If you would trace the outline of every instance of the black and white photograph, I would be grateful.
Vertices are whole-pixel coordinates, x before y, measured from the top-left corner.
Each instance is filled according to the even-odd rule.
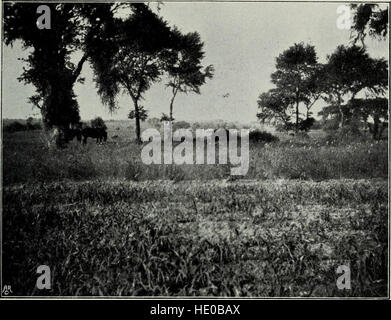
[[[2,1],[1,15],[1,200],[1,300],[24,299],[244,299],[366,299],[389,300],[389,12],[388,2],[246,1],[117,1]],[[202,306],[201,314],[240,314],[239,304]],[[167,309],[158,304],[147,311],[152,315],[184,316],[187,310],[176,307]]]

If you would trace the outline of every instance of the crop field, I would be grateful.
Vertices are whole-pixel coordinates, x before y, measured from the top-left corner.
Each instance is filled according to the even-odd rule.
[[[44,264],[50,266],[54,275],[53,295],[160,295],[278,296],[385,296],[387,271],[387,184],[383,181],[334,180],[320,183],[298,181],[248,182],[223,183],[218,181],[177,183],[160,181],[150,182],[104,182],[100,181],[55,183],[11,186],[4,189],[4,281],[12,283],[16,294],[27,295],[36,294],[34,273],[37,265]],[[352,271],[352,291],[339,291],[336,287],[336,266],[350,263]]]
[[[112,137],[118,129],[110,128],[108,144],[104,145],[89,144],[85,147],[73,143],[65,150],[45,150],[38,132],[19,132],[3,136],[3,197],[2,201],[3,235],[3,283],[12,283],[13,294],[18,296],[43,295],[35,287],[37,266],[44,264],[51,267],[52,287],[44,295],[167,296],[247,296],[260,297],[279,296],[302,297],[348,296],[385,297],[388,293],[388,173],[387,142],[356,141],[345,145],[313,138],[306,140],[282,140],[274,144],[250,145],[250,169],[247,177],[230,180],[228,165],[192,166],[146,165],[141,163],[139,146],[126,141],[125,135],[116,141]],[[339,290],[336,284],[339,275],[336,271],[340,265],[348,265],[351,271],[351,290]]]

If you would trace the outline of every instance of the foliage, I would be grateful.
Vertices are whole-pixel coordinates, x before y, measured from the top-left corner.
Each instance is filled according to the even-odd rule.
[[[91,120],[91,127],[94,128],[100,128],[107,129],[107,127],[104,121],[101,117],[96,117],[95,119]]]
[[[299,126],[299,130],[302,131],[308,132],[314,124],[315,123],[315,119],[311,117],[309,117],[304,120],[300,121]]]
[[[32,49],[26,59],[22,59],[27,66],[18,80],[35,86],[36,94],[30,97],[29,101],[35,106],[40,109],[45,127],[50,128],[54,126],[65,128],[71,124],[79,122],[79,107],[73,90],[73,86],[80,74],[83,65],[87,59],[87,55],[83,55],[77,64],[71,61],[71,54],[83,49],[85,31],[95,29],[96,21],[87,24],[89,9],[85,10],[85,5],[68,3],[64,4],[46,4],[50,9],[51,18],[54,22],[50,29],[40,29],[36,27],[36,5],[23,3],[7,3],[4,7],[4,36],[6,45],[11,45],[17,40],[21,40],[25,49]],[[110,12],[111,5],[102,4],[100,10],[105,13]]]
[[[87,39],[87,52],[91,58],[99,93],[103,103],[108,105],[111,111],[116,108],[116,97],[121,92],[128,94],[133,102],[137,141],[141,141],[140,134],[140,110],[139,101],[143,98],[145,93],[155,82],[159,81],[163,71],[163,62],[167,56],[169,51],[175,47],[178,41],[168,25],[163,19],[151,11],[147,5],[141,3],[129,4],[132,13],[124,20],[116,19],[110,20],[102,31],[99,37],[90,34]]]
[[[324,68],[324,75],[325,91],[326,95],[325,100],[338,108],[340,116],[340,122],[339,127],[343,126],[345,122],[344,100],[346,95],[350,94],[345,105],[354,99],[358,93],[364,90],[371,94],[376,96],[385,94],[386,89],[388,85],[388,65],[385,59],[371,59],[364,48],[356,46],[346,47],[342,45],[337,47],[334,53],[328,56],[328,60]]]
[[[146,121],[148,117],[148,112],[143,106],[139,106],[138,109],[138,116],[141,121]],[[128,116],[129,119],[136,119],[136,114],[135,110],[131,110]]]
[[[291,123],[291,118],[294,113],[293,104],[294,100],[291,95],[287,95],[285,91],[280,90],[276,89],[272,89],[267,92],[260,95],[258,99],[258,107],[259,111],[256,116],[264,123],[266,122],[271,124],[278,125],[289,126]]]
[[[300,115],[299,104],[301,103],[305,103],[307,110],[307,117],[310,108],[320,95],[317,88],[318,68],[317,58],[315,48],[312,46],[299,43],[292,46],[279,55],[276,60],[276,71],[271,75],[272,83],[274,83],[279,91],[284,92],[283,95],[290,97],[289,101],[291,104],[295,104],[296,130],[299,130]],[[289,103],[283,107],[289,108]]]
[[[180,129],[187,129],[191,128],[191,124],[185,121],[177,121],[175,122],[174,122],[172,127],[173,131]]]
[[[353,24],[352,29],[355,31],[351,34],[355,44],[359,39],[364,46],[364,39],[368,34],[372,37],[376,38],[385,39],[387,35],[388,31],[388,8],[381,9],[378,4],[351,4],[351,8],[354,10],[353,17]]]
[[[295,117],[295,128],[298,132],[301,120],[300,115],[300,104],[304,105],[306,110],[306,118],[310,117],[310,111],[315,102],[320,98],[322,91],[322,69],[318,63],[315,48],[312,46],[299,43],[292,46],[279,55],[276,60],[276,71],[271,75],[272,81],[277,87],[259,95],[258,106],[260,110],[256,116],[263,122],[265,122],[291,129],[293,120]]]
[[[368,126],[375,140],[381,139],[383,131],[387,128],[388,122],[388,99],[384,98],[376,98],[374,99],[352,99],[349,106],[354,112],[356,116],[361,118],[364,123]],[[367,121],[369,117],[373,119],[373,124]]]
[[[173,29],[179,39],[179,43],[175,49],[171,51],[166,63],[166,68],[170,81],[166,84],[172,91],[172,96],[170,104],[169,120],[173,121],[173,106],[176,95],[180,92],[187,94],[189,92],[200,94],[200,88],[205,82],[207,78],[212,79],[214,70],[213,65],[210,65],[204,68],[201,64],[202,59],[204,58],[203,45],[200,36],[197,32],[189,33],[182,36],[178,29]]]
[[[277,137],[266,131],[254,130],[255,131],[250,131],[249,136],[249,140],[253,142],[263,142],[267,143],[279,141],[278,137]]]
[[[160,119],[161,122],[169,121],[173,121],[176,120],[172,117],[171,117],[164,113],[162,113],[162,115]]]

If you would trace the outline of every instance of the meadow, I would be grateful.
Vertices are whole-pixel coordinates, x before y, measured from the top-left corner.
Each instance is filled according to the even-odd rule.
[[[290,137],[282,134],[276,143],[250,143],[250,169],[245,177],[230,179],[228,165],[144,165],[140,158],[140,146],[132,142],[130,122],[108,122],[109,136],[107,144],[97,145],[91,141],[84,147],[73,142],[64,150],[47,150],[38,131],[3,133],[3,283],[11,283],[15,295],[202,296],[358,296],[387,297],[388,193],[388,160],[387,141],[374,142],[364,137],[347,141],[331,137],[320,131],[312,133],[307,137]],[[37,265],[49,265],[53,275],[52,289],[43,293],[35,288]],[[336,285],[338,265],[349,265],[351,272],[351,290],[339,290]]]

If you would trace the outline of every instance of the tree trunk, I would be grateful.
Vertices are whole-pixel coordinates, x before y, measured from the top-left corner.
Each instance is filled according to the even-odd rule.
[[[63,127],[59,126],[54,126],[50,128],[46,127],[43,133],[46,146],[50,149],[59,149],[64,148],[66,147],[65,130]]]
[[[82,70],[83,65],[87,59],[87,55],[84,55],[78,64],[76,69],[72,75],[65,65],[59,74],[70,74],[70,77],[61,82],[59,77],[51,78],[47,86],[43,98],[43,103],[40,109],[43,121],[45,142],[49,148],[64,148],[68,142],[66,135],[66,130],[73,121],[77,121],[79,118],[79,109],[73,109],[72,104],[74,102],[73,95],[73,87]]]
[[[173,106],[176,95],[178,91],[174,87],[173,91],[173,95],[170,102],[170,106],[169,117],[170,122],[174,121],[173,120]]]
[[[135,115],[136,129],[136,141],[137,143],[141,143],[141,136],[140,121],[140,117],[138,104],[137,100],[134,100]]]
[[[299,95],[297,90],[296,92],[296,132],[300,131],[299,130]]]
[[[170,107],[169,118],[170,121],[173,121],[173,108],[174,96],[173,96],[170,103]]]
[[[379,140],[380,136],[379,138],[379,124],[380,120],[378,115],[376,113],[374,116],[373,134],[373,139],[375,140]]]
[[[386,122],[382,122],[379,127],[378,140],[381,140],[382,138],[383,133],[386,127]]]
[[[344,126],[344,116],[343,109],[341,103],[341,98],[339,94],[337,100],[338,100],[337,104],[338,102],[338,108],[340,115],[340,121],[338,127],[341,128]]]

